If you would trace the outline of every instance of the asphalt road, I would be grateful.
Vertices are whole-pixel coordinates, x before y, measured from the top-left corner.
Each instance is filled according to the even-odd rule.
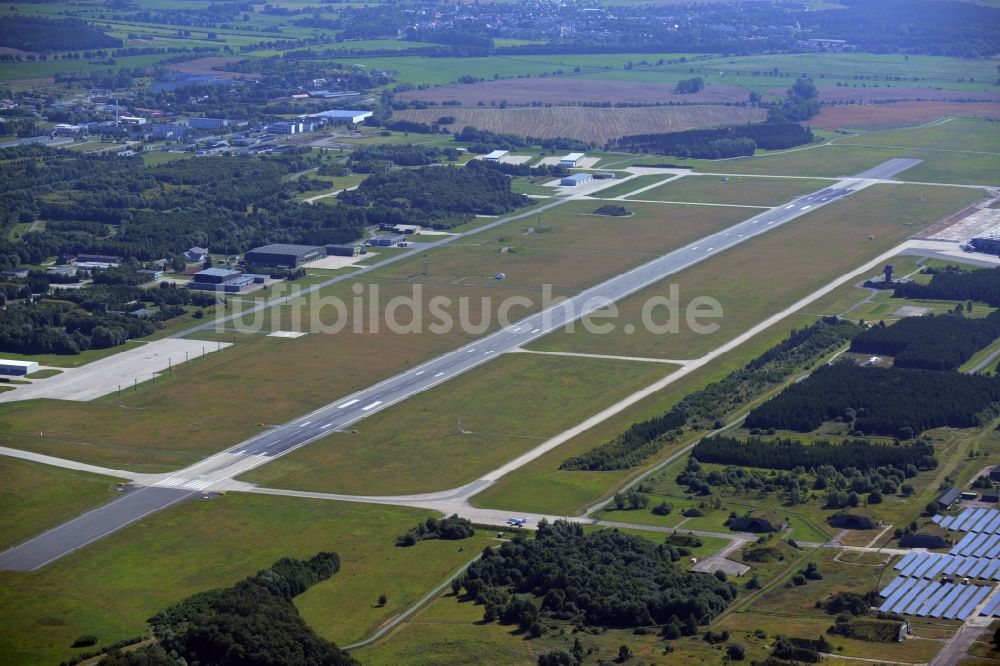
[[[18,545],[0,553],[0,569],[25,572],[37,570],[52,561],[66,555],[151,514],[197,495],[194,491],[155,487],[129,488],[121,497]]]
[[[0,555],[0,569],[18,566],[23,571],[37,568],[158,509],[169,506],[190,493],[204,491],[334,431],[345,429],[366,417],[479,366],[511,350],[528,343],[586,315],[758,235],[765,233],[871,184],[872,180],[889,178],[921,161],[895,158],[857,176],[844,179],[831,186],[799,198],[696,241],[588,289],[571,298],[473,342],[261,434],[159,481],[152,489],[171,490],[175,494],[145,495],[135,492]]]

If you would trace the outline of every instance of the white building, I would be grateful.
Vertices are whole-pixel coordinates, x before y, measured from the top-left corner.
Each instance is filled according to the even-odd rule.
[[[510,152],[506,150],[495,150],[490,153],[484,156],[482,159],[493,162],[501,162]]]
[[[9,376],[23,376],[31,374],[37,371],[39,367],[39,363],[32,361],[23,361],[0,359],[0,375]]]
[[[566,155],[560,159],[559,165],[562,167],[571,168],[577,167],[585,156],[584,153],[575,152]]]

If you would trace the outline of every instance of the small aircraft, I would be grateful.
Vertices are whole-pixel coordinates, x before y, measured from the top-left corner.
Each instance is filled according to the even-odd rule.
[[[495,275],[495,279],[498,280],[502,280],[506,278],[506,274],[501,272]]]
[[[525,518],[511,517],[507,519],[507,524],[514,527],[521,527],[525,526],[529,519]]]

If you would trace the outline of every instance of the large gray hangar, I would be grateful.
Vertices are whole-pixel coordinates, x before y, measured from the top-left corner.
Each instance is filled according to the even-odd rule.
[[[246,263],[253,266],[280,267],[295,268],[304,263],[326,256],[326,249],[322,246],[314,246],[287,244],[273,244],[249,250],[245,255]]]

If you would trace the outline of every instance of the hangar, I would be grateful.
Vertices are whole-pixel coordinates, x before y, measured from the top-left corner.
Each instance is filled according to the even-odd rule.
[[[24,361],[0,359],[0,375],[9,376],[25,376],[37,371],[39,367],[39,363],[32,361]]]
[[[309,261],[326,256],[326,248],[322,246],[314,246],[287,244],[273,244],[249,250],[245,255],[246,264],[257,266],[296,268],[300,265]]]

